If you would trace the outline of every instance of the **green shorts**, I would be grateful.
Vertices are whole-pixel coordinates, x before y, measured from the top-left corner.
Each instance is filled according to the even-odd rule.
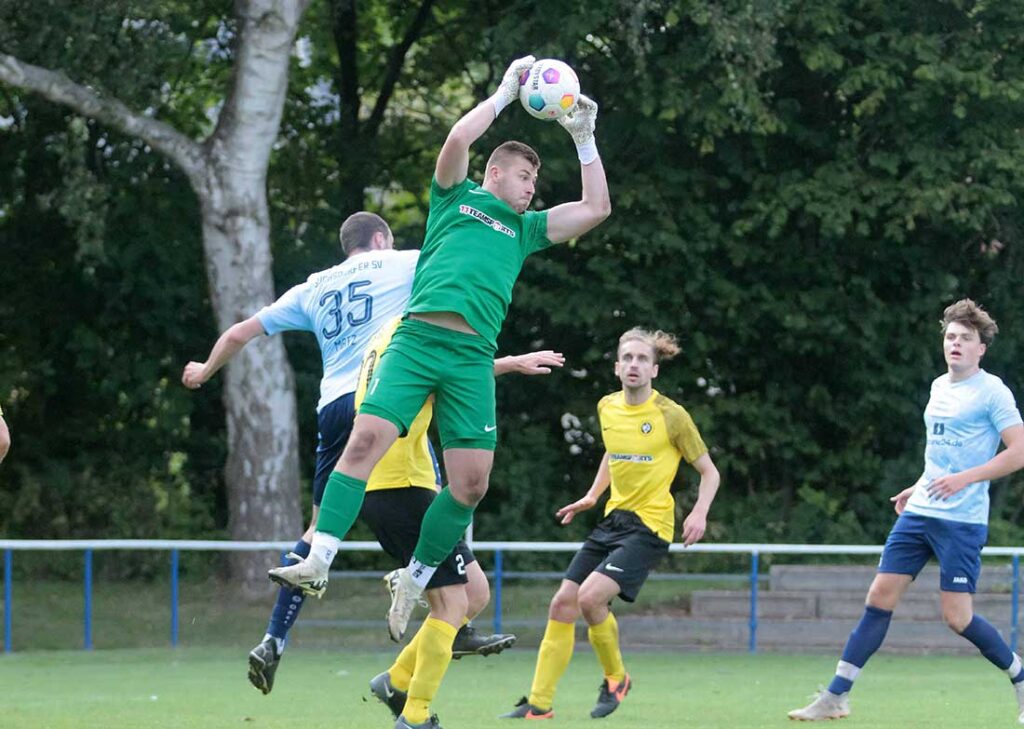
[[[444,328],[415,319],[404,319],[382,356],[359,411],[386,419],[396,425],[404,436],[430,394],[435,396],[434,410],[443,449],[458,448],[495,449],[497,437],[493,359],[495,349],[481,337]]]

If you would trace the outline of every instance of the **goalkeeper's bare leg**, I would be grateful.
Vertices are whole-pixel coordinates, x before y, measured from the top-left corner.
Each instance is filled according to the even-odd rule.
[[[267,572],[270,579],[284,586],[300,589],[307,594],[321,597],[326,588],[329,568],[342,541],[359,514],[367,481],[375,465],[398,438],[399,428],[389,421],[373,415],[362,413],[356,416],[352,433],[336,468],[328,480],[308,557],[288,566],[273,568]]]
[[[486,494],[490,470],[493,463],[493,450],[478,448],[447,448],[444,453],[446,469],[449,476],[449,485],[436,498],[424,516],[419,539],[412,559],[407,567],[399,570],[388,615],[388,628],[392,640],[399,641],[404,634],[413,610],[438,566],[447,556],[471,523],[474,509]]]

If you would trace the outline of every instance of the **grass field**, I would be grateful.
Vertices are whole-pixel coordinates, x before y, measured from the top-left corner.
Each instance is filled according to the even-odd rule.
[[[273,694],[264,698],[245,681],[245,648],[207,648],[34,652],[0,656],[0,726],[24,728],[96,727],[114,729],[160,727],[293,727],[305,729],[392,729],[389,713],[366,691],[367,680],[390,663],[391,653],[293,650],[285,656]],[[803,704],[814,688],[830,677],[836,658],[819,656],[735,655],[660,652],[627,654],[626,659],[637,686],[620,709],[598,725],[648,729],[794,727],[785,712]],[[1015,727],[1015,699],[1006,679],[981,658],[877,656],[862,677],[853,697],[853,714],[840,725],[848,729],[919,727],[933,729]],[[515,648],[500,657],[468,658],[454,663],[434,707],[446,729],[476,729],[509,726],[495,718],[527,690],[536,651]],[[588,715],[601,678],[592,653],[581,647],[560,687],[552,727],[594,727]]]

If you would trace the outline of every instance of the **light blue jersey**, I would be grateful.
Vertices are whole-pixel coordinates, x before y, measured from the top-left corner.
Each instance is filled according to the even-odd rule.
[[[1013,395],[1000,378],[981,370],[964,381],[952,382],[947,373],[933,381],[929,400],[924,414],[927,436],[925,455],[925,468],[906,507],[906,512],[942,519],[977,524],[987,524],[989,512],[989,481],[975,482],[944,500],[929,497],[927,487],[930,482],[942,476],[961,472],[989,461],[997,452],[1003,430],[1023,422]]]
[[[323,370],[318,411],[341,396],[355,391],[363,354],[370,340],[382,324],[402,314],[410,296],[419,251],[376,250],[354,254],[337,266],[311,275],[305,282],[290,289],[275,302],[259,311],[256,315],[268,336],[287,330],[310,331],[316,335],[322,354]]]

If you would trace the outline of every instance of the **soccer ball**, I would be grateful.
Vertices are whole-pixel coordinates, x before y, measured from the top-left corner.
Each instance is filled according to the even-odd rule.
[[[530,70],[520,76],[520,101],[527,112],[538,119],[547,120],[554,120],[563,116],[575,107],[580,94],[580,85],[576,74],[570,66],[560,60],[552,59],[543,59],[535,62]]]

